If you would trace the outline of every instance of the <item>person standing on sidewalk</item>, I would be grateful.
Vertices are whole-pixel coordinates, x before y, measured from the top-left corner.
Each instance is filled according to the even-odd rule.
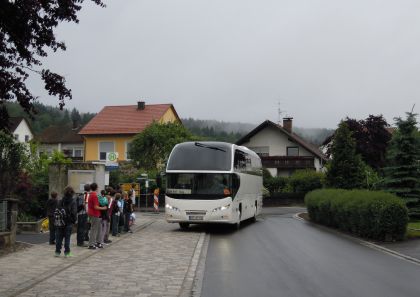
[[[55,214],[61,209],[64,209],[63,215],[62,217],[63,221],[58,223],[57,219],[57,215],[55,220],[56,234],[56,247],[55,256],[59,257],[61,253],[62,243],[64,238],[64,253],[65,257],[69,257],[73,256],[70,250],[70,240],[72,229],[73,224],[77,222],[77,208],[75,200],[73,199],[74,191],[72,187],[68,186],[64,190],[64,194],[63,199],[57,202],[57,208]]]
[[[123,193],[124,201],[124,207],[123,211],[124,215],[124,231],[129,233],[133,233],[132,232],[130,228],[130,218],[131,214],[133,211],[133,206],[132,201],[133,200],[129,199],[127,191]]]
[[[90,186],[89,184],[85,184],[84,187],[84,193],[78,196],[77,201],[78,214],[77,233],[77,246],[83,247],[87,247],[84,243],[85,239],[86,239],[87,227],[87,216],[86,207],[87,195],[89,194]]]
[[[120,203],[121,195],[120,193],[116,193],[115,195],[115,199],[112,203],[110,209],[111,209],[112,217],[112,236],[119,236],[119,228],[120,216],[121,214],[119,205]]]
[[[99,204],[98,196],[96,192],[98,187],[96,183],[92,183],[90,186],[91,191],[89,196],[88,205],[88,214],[91,224],[91,228],[89,238],[89,249],[103,248],[103,245],[99,242],[101,242],[101,211],[106,209],[108,207],[101,207]]]
[[[130,198],[132,202],[133,210],[136,205],[136,193],[135,188],[136,184],[133,183],[131,186],[131,188],[129,192],[129,198]]]
[[[51,195],[46,204],[46,208],[49,225],[49,244],[52,245],[56,244],[55,230],[54,219],[54,212],[57,206],[57,196],[58,196],[57,192],[53,191],[50,195]]]

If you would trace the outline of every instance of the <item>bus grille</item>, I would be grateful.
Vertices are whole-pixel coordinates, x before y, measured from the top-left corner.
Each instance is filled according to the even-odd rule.
[[[206,215],[206,211],[204,210],[187,210],[186,213],[188,215]]]

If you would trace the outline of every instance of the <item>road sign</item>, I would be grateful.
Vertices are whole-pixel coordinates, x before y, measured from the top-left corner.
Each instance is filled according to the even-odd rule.
[[[114,170],[118,168],[118,152],[107,152],[106,155],[106,160],[105,165],[108,171]]]

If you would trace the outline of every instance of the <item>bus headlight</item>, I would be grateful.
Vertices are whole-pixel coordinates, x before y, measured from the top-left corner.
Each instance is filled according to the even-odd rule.
[[[172,206],[168,204],[167,203],[165,207],[170,210],[176,211],[180,211],[180,209],[174,206]]]
[[[218,207],[212,210],[212,212],[223,211],[229,209],[230,205],[230,204],[224,206]]]

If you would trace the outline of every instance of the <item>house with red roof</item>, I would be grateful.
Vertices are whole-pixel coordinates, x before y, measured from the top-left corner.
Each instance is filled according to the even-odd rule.
[[[135,105],[113,106],[106,106],[89,122],[83,127],[79,133],[84,138],[84,161],[106,161],[106,153],[114,152],[118,153],[118,161],[122,161],[129,160],[128,153],[131,142],[136,134],[140,133],[148,126],[154,122],[162,123],[175,122],[182,123],[173,105],[171,104],[146,104],[143,100]]]
[[[273,176],[291,176],[296,169],[310,169],[318,171],[323,171],[327,159],[323,153],[315,146],[304,140],[293,132],[292,118],[283,118],[283,125],[277,124],[268,120],[265,121],[239,140],[236,144],[245,146],[257,153],[261,159],[263,167],[267,169]]]

